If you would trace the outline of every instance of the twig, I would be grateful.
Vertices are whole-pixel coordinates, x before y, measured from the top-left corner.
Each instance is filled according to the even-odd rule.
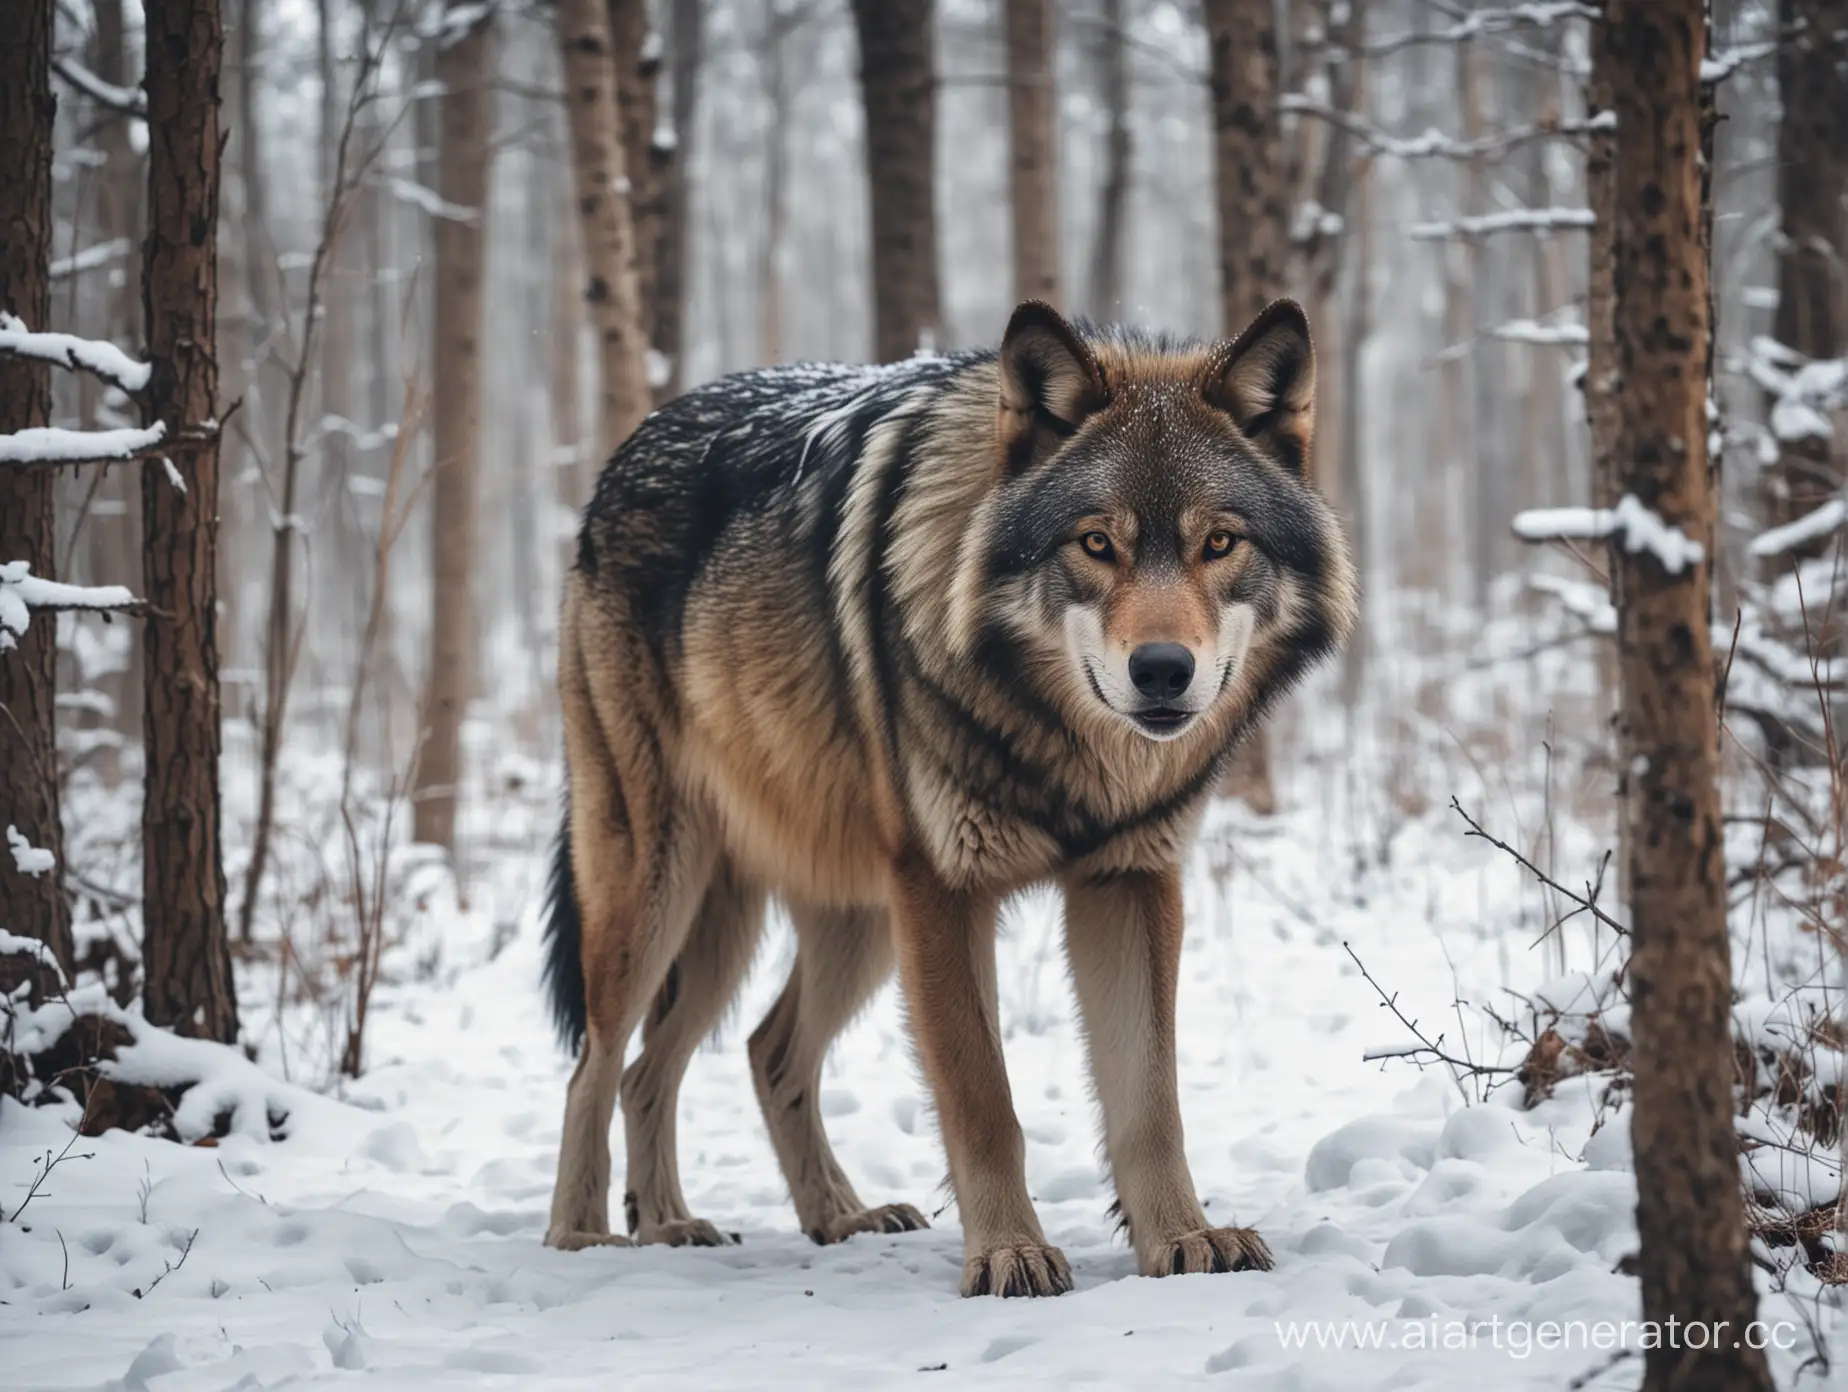
[[[1515,1068],[1484,1065],[1448,1054],[1442,1048],[1444,1036],[1440,1034],[1435,1042],[1426,1037],[1415,1020],[1409,1018],[1397,1007],[1397,993],[1388,993],[1371,975],[1348,941],[1344,940],[1342,945],[1367,982],[1379,994],[1382,1007],[1388,1009],[1418,1042],[1410,1046],[1364,1051],[1363,1062],[1403,1057],[1415,1059],[1428,1054],[1433,1061],[1440,1062],[1466,1076],[1515,1073]],[[1468,1091],[1462,1087],[1461,1079],[1453,1071],[1453,1079],[1468,1100]]]
[[[188,1234],[182,1247],[178,1261],[169,1260],[165,1262],[163,1269],[146,1287],[132,1290],[131,1294],[139,1300],[152,1292],[166,1277],[183,1267],[192,1249],[200,1230],[195,1228]]]
[[[1462,807],[1458,799],[1452,796],[1451,806],[1470,828],[1467,836],[1484,840],[1510,856],[1523,868],[1533,874],[1539,883],[1570,900],[1583,911],[1591,913],[1597,921],[1622,937],[1628,937],[1628,930],[1598,907],[1594,898],[1583,897],[1566,888],[1548,875],[1512,846],[1486,832]]]
[[[74,1157],[70,1154],[75,1142],[82,1134],[82,1127],[89,1115],[89,1101],[86,1100],[84,1111],[65,1146],[54,1158],[48,1148],[26,1195],[19,1206],[4,1220],[9,1223],[17,1223],[24,1210],[41,1191],[42,1185],[56,1167],[67,1159],[89,1159],[95,1157],[93,1152],[80,1153]]]

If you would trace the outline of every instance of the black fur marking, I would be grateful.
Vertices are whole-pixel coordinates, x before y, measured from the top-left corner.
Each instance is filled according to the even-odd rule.
[[[908,482],[911,450],[920,432],[920,421],[914,416],[903,421],[901,437],[895,442],[879,483],[880,489],[869,525],[871,529],[866,608],[868,634],[878,699],[874,708],[885,713],[883,735],[898,797],[903,800],[905,777],[899,741],[899,681],[893,646],[904,643],[900,619],[891,606],[887,559],[891,541],[891,524]]]
[[[561,1045],[571,1053],[580,1051],[587,1029],[587,1002],[582,960],[582,925],[575,889],[571,852],[570,822],[568,808],[562,816],[547,882],[543,916],[546,953],[543,977],[554,1025]]]

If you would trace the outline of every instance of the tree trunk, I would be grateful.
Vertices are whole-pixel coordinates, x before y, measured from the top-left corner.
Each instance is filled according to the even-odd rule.
[[[1212,118],[1223,332],[1235,336],[1284,290],[1289,268],[1289,227],[1278,108],[1279,62],[1277,25],[1273,0],[1204,0],[1210,50]],[[1222,791],[1241,798],[1255,811],[1267,814],[1276,807],[1266,730],[1254,730],[1235,754]]]
[[[357,275],[355,210],[349,207],[343,232],[335,238],[319,292],[324,306],[321,324],[313,330],[322,337],[318,357],[321,422],[339,424],[319,431],[319,509],[331,533],[331,569],[321,568],[322,599],[310,610],[326,636],[334,640],[363,626],[366,610],[363,579],[368,573],[369,545],[354,511],[349,483],[355,466],[353,373],[356,350],[354,287]],[[321,211],[331,205],[344,178],[339,166],[341,134],[347,118],[337,46],[342,0],[318,0],[318,60],[320,83],[318,167]]]
[[[874,357],[881,362],[899,361],[938,344],[942,330],[934,196],[935,74],[933,50],[934,0],[852,0],[860,51],[860,76],[866,123],[865,145],[870,206]]]
[[[686,289],[692,226],[690,174],[697,120],[699,81],[702,59],[702,21],[704,0],[671,0],[672,149],[667,151],[662,234],[654,307],[653,347],[663,360],[666,375],[657,397],[664,400],[678,394],[684,385]]]
[[[575,224],[576,219],[568,172],[559,184],[552,223],[550,355],[548,378],[556,501],[574,514],[589,501],[599,461],[589,460],[583,439],[580,363],[583,341],[584,316]],[[561,555],[569,559],[575,549],[575,539],[560,535]]]
[[[625,154],[607,14],[600,0],[561,0],[559,15],[569,126],[586,276],[586,296],[598,341],[598,456],[606,460],[653,408],[647,373],[648,339],[641,326]]]
[[[1811,358],[1835,358],[1848,350],[1848,144],[1848,8],[1839,0],[1780,0],[1784,37],[1776,55],[1781,114],[1777,138],[1778,193],[1781,210],[1781,236],[1778,242],[1778,302],[1773,334],[1781,344]],[[1821,506],[1840,489],[1840,458],[1831,459],[1830,439],[1814,437],[1782,443],[1778,463],[1764,472],[1761,486],[1766,527],[1783,525]],[[1797,546],[1775,563],[1780,571],[1794,561],[1824,555],[1836,544],[1825,535]]]
[[[661,247],[666,216],[666,187],[671,151],[656,145],[657,82],[661,66],[660,45],[652,41],[647,0],[607,0],[620,127],[624,149],[624,168],[629,181],[629,205],[634,247],[633,259],[639,319],[646,342],[651,343],[656,322]]]
[[[435,218],[435,289],[432,398],[435,478],[432,488],[432,613],[422,741],[416,776],[414,826],[415,840],[445,848],[459,882],[463,870],[455,857],[457,795],[461,772],[460,730],[476,677],[474,577],[478,568],[478,457],[488,180],[493,109],[492,15],[490,10],[439,51],[435,69],[441,86],[438,182],[441,201],[466,215]]]
[[[1055,38],[1052,0],[1004,0],[1005,43],[1008,81],[1014,300],[1039,299],[1058,306],[1062,299],[1058,179],[1059,131],[1054,70]]]
[[[238,1033],[237,1007],[224,919],[225,889],[219,822],[220,703],[217,640],[218,444],[211,438],[143,468],[144,596],[148,603],[145,705],[146,757],[143,834],[144,1007],[148,1020],[186,1035],[232,1042]],[[147,0],[148,230],[143,253],[143,292],[152,378],[144,400],[146,420],[164,422],[170,433],[218,419],[215,323],[217,295],[216,250],[220,155],[219,86],[223,39],[217,0]]]
[[[13,649],[0,642],[0,834],[13,827],[34,847],[51,852],[58,860],[51,870],[31,875],[17,868],[7,846],[0,844],[0,926],[46,943],[69,977],[73,963],[69,905],[62,892],[63,847],[55,737],[55,620],[49,614],[30,624]],[[53,0],[14,0],[0,8],[0,167],[10,172],[0,180],[0,308],[21,317],[32,330],[46,330],[50,304],[49,264],[52,228],[52,142],[56,106],[50,83],[53,24]],[[0,466],[0,564],[26,560],[35,575],[55,576],[54,469]],[[47,365],[0,359],[0,433],[45,425],[49,422],[51,391]]]
[[[97,144],[105,160],[98,204],[98,239],[105,242],[124,240],[132,244],[140,237],[146,179],[141,157],[132,144],[130,117],[97,107]],[[98,487],[97,500],[111,506],[93,510],[87,522],[93,574],[100,582],[131,581],[131,569],[137,564],[141,537],[139,470],[135,465],[106,468]],[[138,624],[124,629],[128,637],[127,661],[121,671],[108,674],[101,684],[114,706],[113,728],[124,745],[138,745],[141,739],[142,639]],[[132,88],[140,84],[126,42],[123,0],[96,0],[96,75],[113,86]],[[139,257],[132,252],[122,263],[120,286],[111,283],[105,294],[104,339],[134,348],[140,340]],[[111,787],[120,780],[120,762],[114,749],[103,749],[92,766]],[[94,428],[101,427],[95,409],[103,400],[99,382],[81,373],[81,388],[92,396],[83,418]]]
[[[1731,1105],[1735,1066],[1729,1013],[1732,1000],[1707,557],[1675,565],[1615,534],[1609,551],[1618,600],[1622,705],[1620,764],[1628,781],[1632,999],[1636,1062],[1633,1124],[1644,1320],[1730,1323],[1739,1332],[1756,1316]],[[1710,276],[1702,236],[1700,64],[1705,48],[1703,0],[1609,0],[1602,30],[1617,122],[1612,187],[1616,224],[1614,340],[1623,384],[1615,485],[1691,539],[1711,538],[1717,503],[1705,445]],[[1741,1392],[1771,1386],[1763,1352],[1742,1347],[1733,1336],[1702,1350],[1657,1347],[1646,1352],[1644,1388]]]
[[[1122,292],[1122,272],[1125,256],[1125,211],[1132,169],[1133,149],[1129,123],[1130,81],[1124,0],[1105,0],[1096,45],[1100,98],[1107,120],[1104,179],[1099,187],[1097,221],[1089,274],[1089,302],[1091,314],[1106,321],[1120,316]]]

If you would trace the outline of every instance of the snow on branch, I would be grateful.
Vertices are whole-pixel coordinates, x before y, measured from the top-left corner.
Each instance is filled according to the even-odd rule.
[[[1463,42],[1507,33],[1521,27],[1547,28],[1556,23],[1580,19],[1596,20],[1600,13],[1598,7],[1575,0],[1536,0],[1532,3],[1474,10],[1443,30],[1410,31],[1345,50],[1348,57],[1381,57],[1415,46]]]
[[[1749,549],[1753,556],[1761,559],[1779,556],[1803,544],[1829,535],[1840,529],[1848,516],[1848,503],[1839,497],[1831,499],[1802,517],[1762,533],[1751,542]]]
[[[104,108],[145,121],[147,114],[145,94],[140,89],[120,87],[105,81],[81,65],[67,58],[53,59],[52,68],[63,81]]]
[[[13,824],[6,828],[6,836],[16,872],[34,878],[56,868],[56,857],[49,851],[32,846],[26,837]]]
[[[150,427],[86,431],[49,427],[36,427],[0,435],[0,464],[57,466],[125,462],[145,457],[158,449],[168,439],[164,423],[156,422]]]
[[[1520,319],[1493,326],[1484,331],[1488,337],[1503,341],[1542,345],[1582,346],[1589,344],[1589,330],[1585,325],[1568,322],[1547,323],[1531,319]]]
[[[1305,95],[1293,94],[1284,96],[1279,104],[1283,110],[1317,117],[1344,130],[1368,148],[1382,155],[1405,160],[1431,157],[1464,160],[1497,154],[1537,140],[1585,135],[1591,132],[1615,129],[1614,112],[1603,112],[1589,119],[1550,118],[1534,124],[1494,133],[1472,140],[1459,140],[1432,129],[1417,137],[1401,137],[1386,131],[1366,118]]]
[[[1700,65],[1699,78],[1703,84],[1717,84],[1730,78],[1739,68],[1776,54],[1778,47],[1777,40],[1765,40],[1724,49],[1703,59]]]
[[[133,245],[128,238],[117,238],[85,248],[68,256],[53,260],[48,269],[49,277],[55,281],[69,278],[83,272],[103,267],[128,255]]]
[[[1629,553],[1651,552],[1669,574],[1677,574],[1688,565],[1700,563],[1705,554],[1703,545],[1660,517],[1632,494],[1627,494],[1611,509],[1576,507],[1527,510],[1517,514],[1513,520],[1514,535],[1529,542],[1618,538]]]
[[[1777,441],[1790,444],[1811,439],[1828,440],[1834,436],[1830,413],[1848,408],[1848,358],[1808,359],[1771,338],[1760,335],[1750,342],[1744,368],[1751,380],[1773,398],[1770,413],[1770,431]]]
[[[69,334],[32,331],[16,316],[0,310],[0,356],[31,359],[87,372],[131,395],[146,389],[151,373],[150,364],[135,360],[111,343],[80,338]]]
[[[1529,589],[1548,595],[1557,600],[1566,612],[1581,621],[1589,632],[1599,634],[1614,634],[1617,630],[1617,615],[1604,586],[1543,574],[1533,574],[1526,577]]]
[[[1413,240],[1475,239],[1502,232],[1525,231],[1544,233],[1562,230],[1588,229],[1594,225],[1595,217],[1591,209],[1574,207],[1523,208],[1474,217],[1462,217],[1452,220],[1418,223],[1411,228],[1410,235]]]
[[[479,217],[479,210],[447,202],[434,190],[413,180],[402,178],[392,178],[386,181],[390,192],[397,198],[418,208],[431,217],[466,223],[474,223]]]
[[[144,603],[123,586],[77,586],[44,579],[31,575],[29,561],[0,562],[0,652],[13,648],[16,637],[25,633],[33,612],[87,611],[105,613],[140,613]]]

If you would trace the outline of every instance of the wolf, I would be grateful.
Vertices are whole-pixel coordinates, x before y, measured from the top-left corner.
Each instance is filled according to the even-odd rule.
[[[569,793],[546,900],[549,993],[562,1038],[579,1056],[568,1090],[547,1243],[555,1247],[733,1241],[686,1207],[676,1161],[676,1102],[685,1066],[731,1000],[754,955],[770,895],[786,908],[798,949],[787,985],[747,1042],[754,1087],[803,1232],[818,1243],[927,1226],[909,1203],[866,1204],[832,1153],[819,1110],[821,1066],[831,1042],[896,967],[916,1052],[934,1102],[964,1236],[963,1295],[1054,1295],[1071,1289],[1069,1262],[1047,1239],[1030,1201],[997,1020],[997,910],[1023,888],[1056,883],[1111,1180],[1140,1270],[1149,1275],[1270,1267],[1269,1249],[1253,1230],[1208,1224],[1187,1167],[1177,1098],[1175,1002],[1183,924],[1182,867],[1203,809],[1238,739],[1356,624],[1358,582],[1341,526],[1310,478],[1315,369],[1309,326],[1298,304],[1279,300],[1233,340],[1209,344],[1072,322],[1032,300],[1014,311],[1000,346],[877,366],[793,365],[722,377],[651,414],[602,471],[564,588],[558,669]],[[610,1126],[620,1096],[627,1149],[625,1236],[609,1223]],[[626,1045],[639,1024],[643,1047],[625,1071]]]

